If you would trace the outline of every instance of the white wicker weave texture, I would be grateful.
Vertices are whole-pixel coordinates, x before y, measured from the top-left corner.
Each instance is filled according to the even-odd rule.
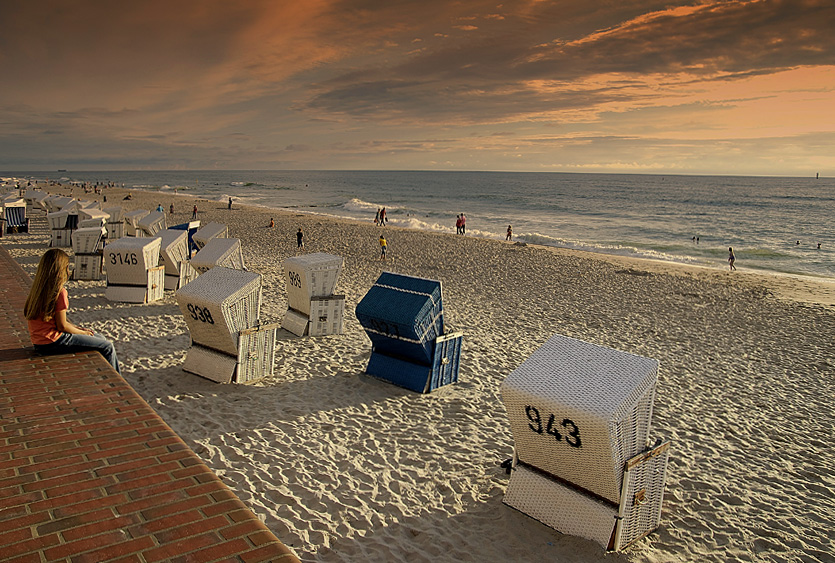
[[[147,270],[158,266],[161,242],[159,238],[121,238],[112,242],[105,247],[104,253],[108,284],[146,285],[148,278]]]
[[[147,236],[153,236],[166,228],[165,215],[164,213],[157,211],[152,211],[137,221],[137,227]]]
[[[179,276],[181,261],[188,260],[188,245],[187,230],[167,229],[157,234],[161,239],[161,255],[165,269],[167,275]]]
[[[73,251],[77,254],[89,254],[97,252],[100,248],[103,239],[106,234],[106,230],[100,227],[94,228],[82,228],[78,229],[72,233],[71,238]]]
[[[216,238],[228,238],[228,227],[224,224],[215,222],[211,222],[196,231],[193,236],[193,240],[198,248],[202,248],[207,244],[209,240]]]
[[[243,330],[255,327],[259,319],[261,295],[261,275],[254,273],[220,267],[216,267],[192,281],[177,291],[176,298],[192,337],[193,342],[234,356],[238,355],[238,335]]]
[[[564,479],[615,503],[619,502],[624,464],[626,460],[644,450],[647,444],[658,365],[657,361],[557,335],[551,338],[503,382],[501,389],[515,443],[516,454],[521,461]]]
[[[283,264],[285,275],[288,303],[289,307],[309,315],[311,298],[329,296],[333,294],[344,262],[341,257],[324,253],[315,253],[288,258]]]
[[[192,266],[200,273],[204,273],[217,266],[220,266],[232,269],[244,269],[243,257],[240,239],[234,238],[213,238],[208,241],[195,255],[190,262]]]
[[[101,279],[102,273],[102,255],[76,255],[74,258],[73,279],[78,280],[97,280]]]

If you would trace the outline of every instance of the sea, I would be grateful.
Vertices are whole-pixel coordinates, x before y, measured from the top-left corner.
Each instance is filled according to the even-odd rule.
[[[378,209],[385,207],[389,225],[455,234],[456,215],[466,214],[466,236],[505,240],[508,226],[512,225],[512,241],[727,269],[728,247],[733,247],[738,268],[777,274],[792,274],[835,279],[835,179],[810,177],[770,177],[446,171],[106,171],[0,172],[0,177],[116,184],[130,189],[157,191],[165,208],[176,194],[188,194],[226,203],[230,197],[237,203],[373,222]]]

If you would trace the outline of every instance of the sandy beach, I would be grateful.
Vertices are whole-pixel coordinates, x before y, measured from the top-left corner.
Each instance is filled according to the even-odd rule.
[[[332,562],[507,561],[544,562],[835,561],[835,420],[832,401],[835,390],[835,281],[745,271],[744,259],[737,260],[738,271],[695,267],[374,225],[313,215],[197,200],[200,221],[226,223],[232,237],[241,238],[246,268],[263,276],[262,322],[280,322],[287,307],[281,262],[297,253],[295,231],[305,231],[305,252],[327,252],[345,258],[337,292],[346,295],[345,331],[342,335],[302,339],[280,329],[274,376],[252,385],[220,385],[181,370],[190,337],[172,291],[161,301],[143,305],[110,302],[104,298],[105,281],[70,281],[70,319],[114,339],[126,380],[302,561]],[[503,380],[554,333],[660,360],[652,435],[673,442],[660,528],[622,553],[605,554],[597,544],[554,531],[501,503],[509,478],[499,465],[512,455],[513,440],[498,389]],[[422,396],[363,375],[372,348],[353,311],[383,270],[442,280],[447,326],[465,333],[459,383]],[[193,197],[133,190],[131,201],[121,201],[127,190],[107,188],[107,206],[122,204],[127,210],[175,206],[169,225],[190,220]],[[0,240],[31,276],[50,239],[43,220],[41,229]],[[380,262],[377,240],[382,230],[388,239],[388,260]],[[70,189],[50,187],[47,192],[68,194]],[[76,187],[74,197],[93,199]]]

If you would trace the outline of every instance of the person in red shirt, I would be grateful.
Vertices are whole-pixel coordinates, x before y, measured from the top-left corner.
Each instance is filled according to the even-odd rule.
[[[93,331],[76,326],[67,319],[68,295],[65,285],[69,278],[69,256],[61,249],[54,248],[47,250],[41,258],[28,296],[24,306],[24,315],[27,320],[31,341],[37,351],[46,354],[63,354],[90,350],[97,351],[121,374],[120,367],[113,343]]]

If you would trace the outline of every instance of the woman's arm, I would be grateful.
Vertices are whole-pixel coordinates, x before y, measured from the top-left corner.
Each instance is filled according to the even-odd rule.
[[[72,334],[94,335],[93,331],[78,327],[69,321],[66,316],[66,309],[55,312],[55,318],[56,327],[60,332],[64,332]]]

